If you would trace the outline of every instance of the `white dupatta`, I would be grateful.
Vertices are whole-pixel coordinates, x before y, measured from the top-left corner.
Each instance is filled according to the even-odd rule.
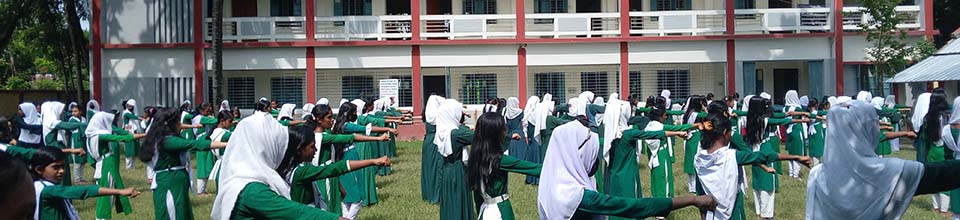
[[[700,182],[706,195],[713,196],[717,202],[716,210],[712,211],[707,211],[706,220],[723,220],[730,219],[734,208],[739,188],[739,172],[740,168],[737,162],[736,155],[736,150],[730,149],[727,145],[711,153],[703,149],[699,149],[694,159],[695,168]]]
[[[583,196],[584,190],[596,190],[596,184],[594,180],[589,174],[591,169],[596,162],[599,149],[598,135],[576,121],[572,121],[556,128],[549,143],[550,147],[547,151],[544,158],[537,200],[540,219],[559,220],[568,220],[575,214]]]
[[[953,137],[951,130],[951,124],[960,124],[960,107],[960,97],[956,97],[953,103],[954,109],[953,107],[952,113],[948,121],[945,126],[943,126],[941,133],[941,139],[947,147],[953,151],[955,156],[960,156],[960,137]]]

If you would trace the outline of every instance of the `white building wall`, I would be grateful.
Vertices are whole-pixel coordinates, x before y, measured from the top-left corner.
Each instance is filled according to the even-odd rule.
[[[724,41],[662,41],[660,42],[637,42],[629,43],[629,63],[633,64],[640,63],[692,63],[715,62],[726,62],[726,45]]]
[[[354,68],[378,68],[411,67],[411,46],[372,46],[370,47],[315,47],[316,69]]]
[[[736,60],[752,61],[777,60],[815,60],[830,59],[831,42],[826,38],[792,38],[790,39],[760,39],[736,40]]]
[[[440,45],[436,46],[430,45],[421,46],[421,66],[425,68],[428,67],[457,67],[480,66],[517,66],[517,45]]]
[[[532,44],[527,46],[527,66],[533,66],[566,65],[585,65],[608,64],[619,64],[619,43],[580,43],[576,44]]]
[[[118,108],[121,100],[134,98],[144,106],[157,104],[158,89],[156,82],[156,78],[181,77],[192,77],[194,68],[192,49],[109,49],[102,52],[102,59],[103,73],[100,79],[104,98],[101,102],[105,109]]]
[[[306,53],[304,48],[225,48],[223,60],[225,70],[261,70],[284,69],[306,69]],[[212,62],[213,54],[211,50],[205,50],[206,63],[205,66],[209,71],[213,66]]]

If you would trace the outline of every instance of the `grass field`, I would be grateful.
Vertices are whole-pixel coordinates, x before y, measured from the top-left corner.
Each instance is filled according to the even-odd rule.
[[[400,220],[439,219],[438,206],[422,201],[420,195],[420,162],[421,142],[398,142],[398,158],[394,159],[393,175],[378,177],[377,183],[380,202],[370,207],[365,207],[361,210],[359,219],[395,219]],[[776,219],[803,219],[805,203],[806,181],[795,180],[781,175],[782,187],[776,198]],[[128,216],[116,213],[114,217],[120,219],[154,219],[152,195],[148,190],[149,186],[145,178],[143,164],[138,162],[136,169],[121,171],[126,184],[144,191],[142,195],[132,200],[134,213]],[[510,174],[510,189],[511,199],[518,219],[537,219],[536,202],[536,186],[524,184],[522,175]],[[903,219],[946,219],[933,212],[930,196],[917,196],[913,201]],[[191,199],[194,209],[195,219],[208,219],[214,196],[201,198],[191,194]],[[673,167],[675,178],[676,196],[690,196],[686,188],[686,176],[682,170],[682,154],[678,153],[679,157]],[[95,199],[74,201],[83,219],[94,219]],[[672,213],[669,219],[695,219],[700,218],[695,208],[683,208]],[[650,195],[649,182],[649,171],[644,157],[640,172],[645,195]],[[745,203],[748,219],[755,219],[752,194],[748,193]],[[902,158],[914,158],[915,152],[911,149],[895,152],[894,156]],[[92,178],[92,169],[86,169],[85,177]],[[216,187],[210,186],[208,191],[213,192]],[[675,152],[682,152],[679,144]],[[803,168],[804,177],[809,169]]]

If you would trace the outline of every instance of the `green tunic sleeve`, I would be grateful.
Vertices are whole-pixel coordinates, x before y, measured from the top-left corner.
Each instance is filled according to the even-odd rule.
[[[350,134],[335,134],[325,133],[322,138],[321,143],[322,144],[349,144],[354,143],[355,139],[354,135]]]
[[[41,198],[49,198],[72,199],[84,199],[98,195],[99,187],[98,185],[65,186],[61,185],[51,185],[43,188],[43,190],[41,193]],[[70,181],[69,179],[64,181]]]
[[[551,116],[549,117],[547,117],[546,123],[547,125],[546,126],[547,130],[552,130],[552,129],[567,123],[571,121],[572,120],[565,120],[557,117]]]
[[[684,113],[684,111],[680,110],[666,110],[666,114],[669,115],[683,115]]]
[[[67,121],[69,122],[61,122],[56,125],[57,130],[58,129],[67,130],[74,130],[79,128],[83,126],[84,124],[80,122],[71,122]]]
[[[309,164],[303,164],[296,168],[294,175],[293,181],[296,183],[293,184],[305,184],[313,182],[317,180],[333,177],[339,176],[346,173],[350,171],[347,164],[349,160],[343,160],[329,165],[321,166],[316,166]]]
[[[588,104],[587,107],[587,111],[599,114],[601,114],[605,113],[605,107],[600,105],[590,104]]]
[[[234,209],[231,214],[231,219],[304,219],[327,220],[338,220],[340,216],[336,214],[325,211],[289,200],[282,197],[275,192],[271,191],[269,187],[262,183],[254,182],[246,185],[238,196]]]
[[[652,216],[668,216],[672,208],[672,199],[668,198],[644,198],[636,199],[612,196],[599,193],[592,190],[584,190],[583,195],[578,210],[590,213],[602,215],[608,215],[632,218],[646,218]]]
[[[221,142],[228,142],[231,136],[232,136],[232,132],[228,131],[221,137],[220,143]]]
[[[2,150],[10,154],[15,157],[27,160],[31,160],[35,152],[35,149],[16,146],[14,145],[2,145],[1,147],[6,147]]]
[[[786,125],[792,123],[792,118],[785,118],[779,119],[773,118],[769,118],[767,121],[767,125]]]
[[[736,155],[737,163],[741,165],[760,164],[764,164],[776,161],[780,155],[774,152],[758,151],[754,152],[747,149],[741,150],[736,150]]]
[[[195,140],[190,140],[177,136],[167,136],[164,141],[162,145],[162,149],[167,150],[177,151],[188,150],[210,150],[211,141],[207,139]]]
[[[131,141],[134,139],[132,134],[102,134],[97,136],[100,141],[121,142]]]
[[[124,119],[129,120],[135,120],[139,119],[136,114],[130,113],[126,113],[123,115]]]
[[[749,113],[747,111],[735,110],[733,110],[733,114],[734,113],[739,116],[745,116]]]
[[[357,133],[366,134],[367,131],[366,126],[355,124],[357,123],[346,123],[344,126],[344,132],[347,133]]]
[[[189,114],[185,114],[182,121],[180,122],[183,124],[191,124],[192,122],[193,115],[188,113]]]
[[[217,120],[215,117],[207,116],[203,116],[202,118],[201,116],[200,124],[207,126],[212,126],[217,124]]]
[[[283,119],[278,121],[280,122],[279,123],[284,126],[290,126],[290,120],[288,119]]]
[[[112,132],[113,134],[124,135],[130,134],[129,132],[125,130],[121,127],[112,126]]]
[[[638,108],[637,107],[636,112],[637,114],[641,113],[650,112],[652,108],[642,107]]]
[[[692,129],[692,125],[690,124],[672,125],[664,124],[663,126],[663,130],[668,131],[686,131]]]
[[[451,137],[452,135],[453,140],[462,145],[471,145],[474,137],[474,132],[467,127],[465,126],[460,126],[459,128],[454,130],[454,132],[451,132]]]
[[[535,176],[539,176],[541,172],[541,165],[536,163],[531,162],[515,158],[508,155],[501,156],[500,165],[500,169],[509,172],[519,173],[527,175]]]
[[[569,112],[569,104],[565,103],[561,104],[557,104],[554,109],[555,109],[556,112],[561,113]]]
[[[775,112],[773,113],[771,118],[783,118],[787,117],[786,113],[780,112]]]
[[[633,129],[625,130],[622,135],[621,141],[627,141],[631,143],[635,142],[636,140],[651,139],[660,139],[665,137],[665,131],[662,130],[658,131],[646,131],[642,129],[636,128],[631,128]]]

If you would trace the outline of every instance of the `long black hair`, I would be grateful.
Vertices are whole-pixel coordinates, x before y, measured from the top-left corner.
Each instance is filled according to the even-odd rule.
[[[691,97],[690,98],[688,105],[690,106],[686,106],[686,110],[683,117],[683,123],[687,123],[687,122],[692,114],[692,113],[697,112],[703,112],[704,110],[703,108],[706,103],[704,97],[699,95],[695,95]]]
[[[333,114],[332,109],[329,105],[325,104],[321,104],[319,105],[315,105],[311,110],[311,119],[306,122],[306,126],[310,127],[312,129],[317,129],[315,128],[319,126],[319,121],[323,119],[326,115]]]
[[[712,128],[700,130],[702,137],[700,141],[700,147],[703,149],[707,149],[711,148],[714,142],[721,137],[725,135],[732,130],[732,124],[730,120],[723,114],[709,113],[703,122],[710,122]],[[712,107],[714,103],[719,103],[717,102],[712,102],[711,105]]]
[[[224,111],[219,111],[217,115],[217,122],[218,124],[223,122],[227,120],[234,119],[232,112],[227,110],[222,110]]]
[[[43,169],[50,164],[60,161],[66,161],[66,154],[62,152],[62,150],[58,148],[49,146],[42,146],[37,148],[32,157],[30,165],[31,169],[36,176],[34,177],[40,180],[40,173],[36,173],[37,168]],[[72,181],[70,180],[63,180],[66,181]]]
[[[759,96],[753,96],[748,103],[749,107],[747,116],[746,131],[744,134],[744,140],[748,145],[752,145],[760,143],[764,140],[765,132],[764,128],[766,128],[764,118],[769,117],[770,107],[770,100]]]
[[[481,185],[492,186],[493,181],[497,179],[501,179],[506,176],[506,172],[499,170],[499,165],[503,155],[504,151],[502,147],[505,141],[506,127],[503,117],[496,113],[492,112],[488,112],[482,114],[477,120],[472,146],[471,155],[467,164],[467,183],[470,190],[481,191]]]
[[[281,162],[276,170],[282,177],[286,178],[293,170],[296,167],[303,162],[299,153],[306,147],[315,142],[315,137],[312,129],[308,127],[298,126],[288,128],[288,133],[289,137],[285,153]]]
[[[6,201],[23,198],[14,198],[11,196],[15,193],[22,182],[30,177],[27,166],[19,159],[4,151],[0,151],[0,167],[4,167],[0,171],[0,184],[6,187],[0,187],[0,202]]]
[[[810,96],[808,103],[807,102],[808,109],[810,112],[814,112],[811,110],[816,110],[820,108],[818,99],[811,97]]]
[[[341,104],[337,118],[334,126],[332,129],[332,134],[345,134],[345,129],[346,123],[352,122],[357,120],[357,107],[355,104],[348,102]],[[336,155],[335,158],[343,158],[343,151],[346,147],[346,144],[335,144],[336,152],[331,152]]]
[[[935,92],[931,94],[930,101],[929,109],[927,113],[924,117],[924,121],[923,125],[927,141],[934,142],[941,140],[941,123],[946,112],[950,111],[949,110],[948,102],[945,95],[942,93]]]
[[[726,113],[729,108],[729,107],[725,102],[715,101],[708,104],[707,109],[708,117],[710,113],[711,114],[720,114],[718,115],[723,116],[727,117]],[[706,119],[703,120],[706,121]]]
[[[649,96],[646,101],[646,107],[651,109],[647,114],[647,118],[653,121],[657,121],[659,122],[666,112],[666,99],[661,96]]]
[[[178,136],[180,129],[180,112],[178,109],[163,107],[158,110],[152,120],[152,122],[141,147],[139,155],[140,159],[145,162],[151,161],[157,148],[164,143],[164,139],[168,136]]]
[[[9,124],[9,119],[6,117],[0,117],[0,144],[5,144],[9,143],[13,140],[14,134],[13,134]]]

